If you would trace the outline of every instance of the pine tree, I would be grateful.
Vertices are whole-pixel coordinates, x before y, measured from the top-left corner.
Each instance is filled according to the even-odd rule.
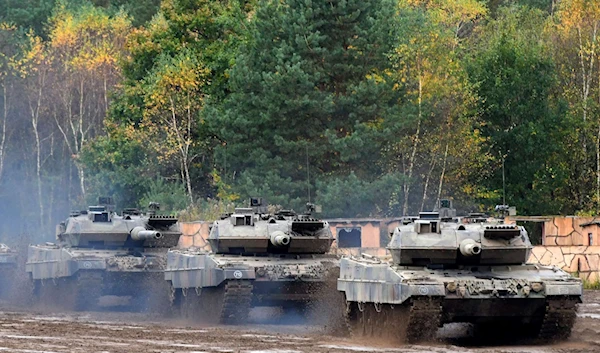
[[[381,146],[370,137],[377,132],[382,118],[393,104],[396,91],[391,89],[386,78],[386,71],[389,67],[388,55],[394,43],[394,31],[397,18],[395,1],[386,0],[362,1],[262,0],[258,5],[251,29],[251,40],[244,46],[231,74],[231,88],[233,92],[225,103],[226,113],[213,119],[227,145],[220,150],[219,165],[230,182],[235,175],[238,189],[246,194],[259,193],[269,198],[269,202],[299,205],[301,201],[306,201],[309,174],[306,168],[309,163],[311,175],[322,177],[338,173],[347,175],[352,171],[362,179],[379,174],[377,159]]]

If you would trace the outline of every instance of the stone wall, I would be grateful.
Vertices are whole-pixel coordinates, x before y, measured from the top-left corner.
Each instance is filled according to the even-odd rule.
[[[538,263],[542,265],[553,265],[573,274],[578,274],[580,278],[593,282],[600,281],[600,246],[537,246],[532,250],[528,263]]]
[[[542,245],[551,246],[565,246],[600,245],[600,219],[591,217],[561,216],[534,216],[530,217],[524,216],[517,216],[507,218],[507,222],[538,222],[542,223]]]

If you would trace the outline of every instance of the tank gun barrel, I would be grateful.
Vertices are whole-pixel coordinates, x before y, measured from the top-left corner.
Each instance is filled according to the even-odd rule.
[[[134,227],[132,231],[131,232],[131,237],[132,239],[137,241],[144,240],[161,239],[163,235],[160,232],[151,230],[147,230],[143,227],[137,226],[139,227]]]
[[[291,239],[290,236],[281,231],[276,231],[271,234],[270,239],[271,243],[276,246],[278,247],[287,246],[290,242]]]
[[[480,244],[479,244],[472,239],[465,239],[460,243],[459,248],[460,251],[462,255],[467,256],[472,256],[477,255],[481,253],[481,248]]]

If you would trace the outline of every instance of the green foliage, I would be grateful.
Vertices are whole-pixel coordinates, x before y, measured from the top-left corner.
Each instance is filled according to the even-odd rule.
[[[250,40],[242,49],[235,66],[231,71],[231,93],[225,101],[226,113],[209,117],[219,136],[227,143],[218,150],[217,160],[224,179],[233,184],[243,197],[262,194],[272,203],[287,201],[286,205],[297,207],[307,201],[308,178],[307,163],[316,175],[348,174],[352,171],[361,178],[372,179],[382,170],[376,165],[381,145],[372,136],[379,128],[379,120],[390,112],[396,98],[396,92],[390,90],[384,72],[389,66],[388,54],[392,49],[395,27],[395,5],[393,1],[384,0],[367,2],[356,0],[340,2],[328,1],[259,1],[251,23]]]
[[[554,214],[560,212],[565,200],[554,192],[564,180],[564,167],[556,157],[565,153],[564,144],[567,128],[560,102],[553,97],[557,82],[555,65],[547,50],[540,40],[544,25],[544,16],[538,11],[525,8],[514,8],[505,10],[499,19],[490,22],[481,35],[483,41],[473,56],[470,67],[470,77],[480,98],[479,103],[482,135],[489,138],[487,145],[494,160],[489,167],[495,171],[493,177],[481,182],[489,188],[502,188],[502,159],[505,167],[507,202],[525,214]]]
[[[234,203],[221,200],[211,199],[202,199],[192,205],[190,205],[185,209],[178,213],[178,217],[180,221],[196,221],[201,220],[210,222],[219,219],[221,215],[233,212],[235,207]]]
[[[148,180],[153,181],[160,172],[157,168],[155,156],[149,154],[145,146],[146,142],[143,136],[139,135],[131,126],[122,126],[107,122],[107,136],[99,137],[85,147],[80,157],[80,161],[85,167],[89,177],[87,181],[90,191],[86,204],[94,203],[98,196],[112,196],[118,205],[124,207],[133,207],[139,204],[140,197],[148,193],[149,189]]]
[[[387,212],[390,208],[390,197],[399,191],[404,177],[401,173],[393,174],[387,174],[371,182],[367,182],[358,178],[353,172],[345,178],[337,178],[317,183],[318,190],[317,195],[318,203],[323,206],[323,217],[365,217],[392,216]]]
[[[522,214],[597,214],[600,203],[600,81],[596,29],[600,16],[594,2],[567,0],[555,5],[541,0],[344,0],[226,0],[222,1],[152,0],[0,0],[0,110],[7,125],[6,145],[1,150],[9,180],[24,189],[39,186],[36,200],[22,201],[23,214],[48,207],[47,219],[59,212],[57,204],[83,207],[100,196],[113,195],[121,208],[156,201],[187,220],[214,219],[251,196],[264,197],[269,203],[302,211],[308,199],[322,205],[326,217],[376,217],[409,214],[433,207],[437,198],[451,196],[462,210],[481,210],[501,202],[503,168],[506,176],[507,201]],[[39,138],[39,164],[29,142]],[[39,110],[32,109],[37,88],[42,92]]]
[[[139,206],[142,209],[146,209],[150,202],[159,202],[161,212],[174,213],[185,209],[188,204],[185,189],[180,181],[174,182],[168,182],[161,178],[158,178],[148,183],[148,190],[140,201]]]
[[[52,10],[54,7],[56,0],[0,0],[0,22],[7,22],[26,29],[33,29],[38,34],[42,34],[44,26],[51,15]]]

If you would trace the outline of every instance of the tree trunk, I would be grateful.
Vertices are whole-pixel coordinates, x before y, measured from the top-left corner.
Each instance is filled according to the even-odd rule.
[[[435,159],[435,154],[432,154],[432,159],[430,165],[430,167],[427,174],[424,185],[423,192],[422,202],[420,207],[420,211],[421,213],[424,209],[425,203],[427,198],[427,194],[429,182],[431,177],[431,175],[437,163]]]
[[[42,189],[41,167],[41,141],[38,128],[39,120],[39,113],[41,105],[43,89],[45,82],[45,72],[42,70],[39,75],[37,84],[35,102],[30,102],[31,121],[34,133],[36,153],[36,169],[37,191],[39,211],[40,226],[42,231],[45,229],[45,212]]]
[[[436,203],[438,203],[441,198],[442,191],[443,187],[443,181],[444,179],[447,162],[448,151],[449,147],[449,143],[447,142],[446,144],[443,161],[442,169],[439,182]]]
[[[6,129],[7,122],[9,110],[9,102],[7,84],[5,81],[2,87],[3,87],[3,107],[2,128],[0,142],[0,179],[2,179],[5,156]]]
[[[189,170],[189,144],[188,140],[190,135],[191,125],[191,112],[188,103],[187,116],[188,121],[186,127],[187,134],[184,137],[179,129],[179,125],[177,122],[177,116],[175,108],[175,104],[173,98],[169,97],[171,108],[171,124],[173,131],[177,137],[178,148],[181,155],[181,169],[190,202],[190,204],[193,204],[193,195]]]
[[[414,141],[412,150],[411,155],[409,159],[407,179],[404,184],[404,199],[402,211],[403,216],[406,216],[408,213],[408,205],[414,167],[415,161],[416,153],[420,139],[420,132],[422,116],[422,90],[423,86],[421,77],[419,77],[418,86],[419,93],[418,94],[418,118]]]

